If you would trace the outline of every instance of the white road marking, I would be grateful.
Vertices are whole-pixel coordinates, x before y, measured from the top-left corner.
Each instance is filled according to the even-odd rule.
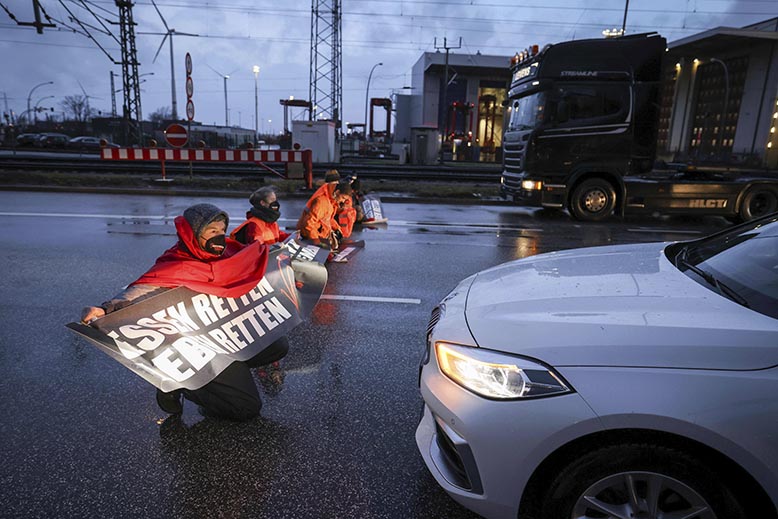
[[[172,220],[177,216],[137,215],[120,215],[98,214],[50,213],[26,213],[4,212],[0,212],[0,216],[11,216],[34,217],[56,217],[60,218],[64,217],[81,218],[98,218],[121,219],[154,220]]]
[[[320,299],[335,300],[360,301],[371,302],[396,303],[409,304],[421,304],[421,300],[413,298],[393,298],[381,297],[359,296],[324,294]]]
[[[445,228],[458,227],[463,227],[471,229],[476,229],[500,231],[518,231],[543,232],[543,229],[537,228],[515,227],[504,226],[499,224],[485,224],[463,223],[456,222],[444,223],[422,222],[404,221],[392,219],[389,224],[391,226],[416,227],[441,227]]]

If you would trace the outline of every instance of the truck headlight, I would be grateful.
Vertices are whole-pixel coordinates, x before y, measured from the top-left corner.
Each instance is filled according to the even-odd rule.
[[[521,189],[528,191],[541,190],[543,185],[542,181],[528,180],[523,180],[521,183]]]
[[[562,381],[560,376],[541,364],[525,359],[478,348],[466,347],[443,342],[435,342],[435,348],[438,364],[443,374],[466,389],[484,397],[496,399],[513,399],[553,395],[572,392],[571,388]]]

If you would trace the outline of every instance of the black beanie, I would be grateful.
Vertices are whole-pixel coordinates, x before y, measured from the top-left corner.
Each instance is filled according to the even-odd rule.
[[[332,170],[328,170],[325,174],[325,175],[324,179],[326,183],[339,181],[341,177],[340,176],[338,171],[333,169]]]
[[[203,229],[211,223],[217,220],[224,220],[226,228],[229,224],[229,219],[227,213],[223,211],[213,204],[203,203],[191,206],[184,211],[183,216],[190,225],[194,233],[195,237],[199,237]]]

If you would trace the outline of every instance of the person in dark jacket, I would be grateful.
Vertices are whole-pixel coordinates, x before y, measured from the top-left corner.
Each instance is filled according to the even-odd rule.
[[[256,240],[269,245],[286,240],[290,235],[281,230],[277,222],[280,216],[280,205],[274,188],[270,186],[264,186],[253,193],[249,199],[252,207],[246,214],[246,220],[242,223],[230,234],[231,238],[248,245]]]
[[[174,220],[179,242],[159,257],[150,269],[116,296],[98,306],[83,308],[81,322],[88,323],[111,312],[175,287],[184,286],[192,290],[221,297],[240,297],[255,287],[264,275],[268,258],[268,248],[264,243],[256,242],[246,246],[225,236],[229,220],[227,214],[216,206],[207,203],[191,206]],[[181,389],[166,393],[157,390],[156,401],[163,411],[175,415],[182,413],[184,398],[198,404],[200,412],[206,416],[242,421],[259,416],[262,402],[249,368],[270,364],[284,357],[288,351],[288,342],[283,337],[246,362],[233,362],[210,382],[198,390]]]

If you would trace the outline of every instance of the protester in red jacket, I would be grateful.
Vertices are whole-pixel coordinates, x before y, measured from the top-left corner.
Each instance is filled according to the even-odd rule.
[[[336,218],[336,212],[340,201],[345,197],[351,197],[351,187],[348,180],[342,180],[336,183],[326,183],[310,197],[298,222],[297,228],[303,238],[319,243],[328,244],[333,248],[337,248],[337,243],[342,237],[342,232]]]
[[[269,245],[283,241],[290,235],[280,229],[277,222],[280,216],[280,207],[275,190],[272,186],[263,186],[252,194],[249,199],[252,207],[246,214],[246,220],[230,233],[230,238],[245,244],[249,244],[258,241]]]
[[[85,307],[80,320],[87,323],[106,314],[175,287],[184,286],[192,290],[221,297],[240,297],[254,288],[264,275],[268,259],[268,247],[259,241],[246,246],[226,236],[228,214],[211,204],[198,204],[188,208],[175,221],[178,238],[177,244],[165,252],[146,273],[113,298],[97,307]],[[259,415],[262,403],[249,368],[270,364],[285,356],[288,350],[287,340],[283,337],[246,362],[233,362],[209,383],[197,390],[180,389],[167,393],[157,390],[157,404],[166,412],[177,416],[183,409],[183,397],[199,405],[203,415],[236,420],[247,420]]]

